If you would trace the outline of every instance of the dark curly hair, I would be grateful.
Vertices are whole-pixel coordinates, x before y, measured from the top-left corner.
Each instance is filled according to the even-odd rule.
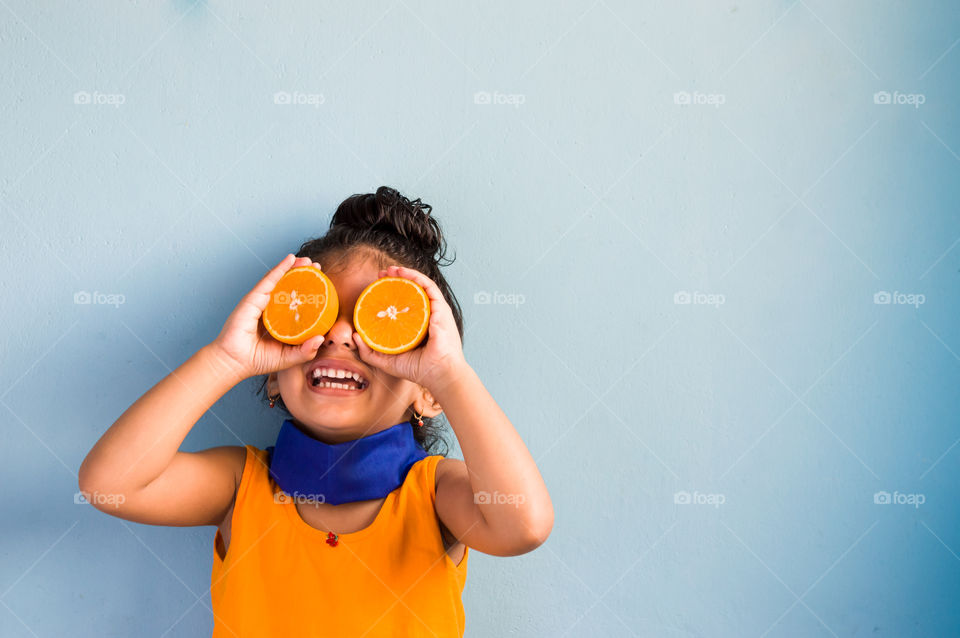
[[[440,269],[453,263],[454,259],[446,256],[447,246],[438,220],[431,215],[432,207],[418,198],[412,201],[390,187],[382,186],[374,193],[352,195],[340,204],[331,220],[329,228],[323,236],[306,240],[295,255],[305,257],[322,264],[324,271],[334,272],[356,250],[368,251],[377,261],[381,269],[392,263],[415,269],[423,273],[436,283],[451,309],[462,341],[464,332],[461,306]],[[416,442],[428,453],[446,456],[449,450],[449,444],[444,435],[444,425],[437,418],[423,417],[424,426],[411,425]],[[269,402],[266,376],[256,393],[265,401]],[[290,414],[279,396],[275,402],[285,413]]]

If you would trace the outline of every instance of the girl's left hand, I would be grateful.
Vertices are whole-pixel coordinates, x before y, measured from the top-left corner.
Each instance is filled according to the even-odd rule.
[[[429,278],[417,270],[398,266],[391,266],[377,274],[379,279],[385,276],[402,277],[413,281],[423,287],[430,301],[430,316],[425,341],[412,350],[398,354],[385,354],[373,350],[365,343],[357,332],[353,332],[353,339],[358,348],[358,353],[362,361],[393,376],[407,379],[430,390],[436,382],[466,363],[462,349],[462,344],[453,314],[437,285]]]

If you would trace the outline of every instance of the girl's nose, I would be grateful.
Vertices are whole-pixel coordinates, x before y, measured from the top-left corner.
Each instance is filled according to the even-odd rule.
[[[352,323],[348,317],[341,315],[330,329],[326,335],[325,345],[343,345],[352,350],[356,350],[356,345],[353,340],[353,327]]]

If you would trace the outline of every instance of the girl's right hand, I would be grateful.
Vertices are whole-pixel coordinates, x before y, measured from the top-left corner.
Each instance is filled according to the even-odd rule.
[[[295,258],[293,254],[289,254],[275,267],[242,299],[228,318],[221,332],[210,345],[220,354],[221,359],[229,364],[242,379],[265,374],[284,369],[313,360],[326,335],[316,336],[299,345],[288,345],[275,340],[266,330],[260,319],[275,286],[282,276],[291,268],[310,265],[321,266],[307,257]]]

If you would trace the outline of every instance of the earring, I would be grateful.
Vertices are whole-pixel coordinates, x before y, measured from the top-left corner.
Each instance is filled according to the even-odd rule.
[[[268,397],[269,399],[269,407],[274,409],[276,401],[280,398],[279,392],[276,396],[272,397]]]
[[[422,415],[418,415],[414,410],[414,415],[417,420],[417,426],[421,428],[424,424],[422,420]]]

